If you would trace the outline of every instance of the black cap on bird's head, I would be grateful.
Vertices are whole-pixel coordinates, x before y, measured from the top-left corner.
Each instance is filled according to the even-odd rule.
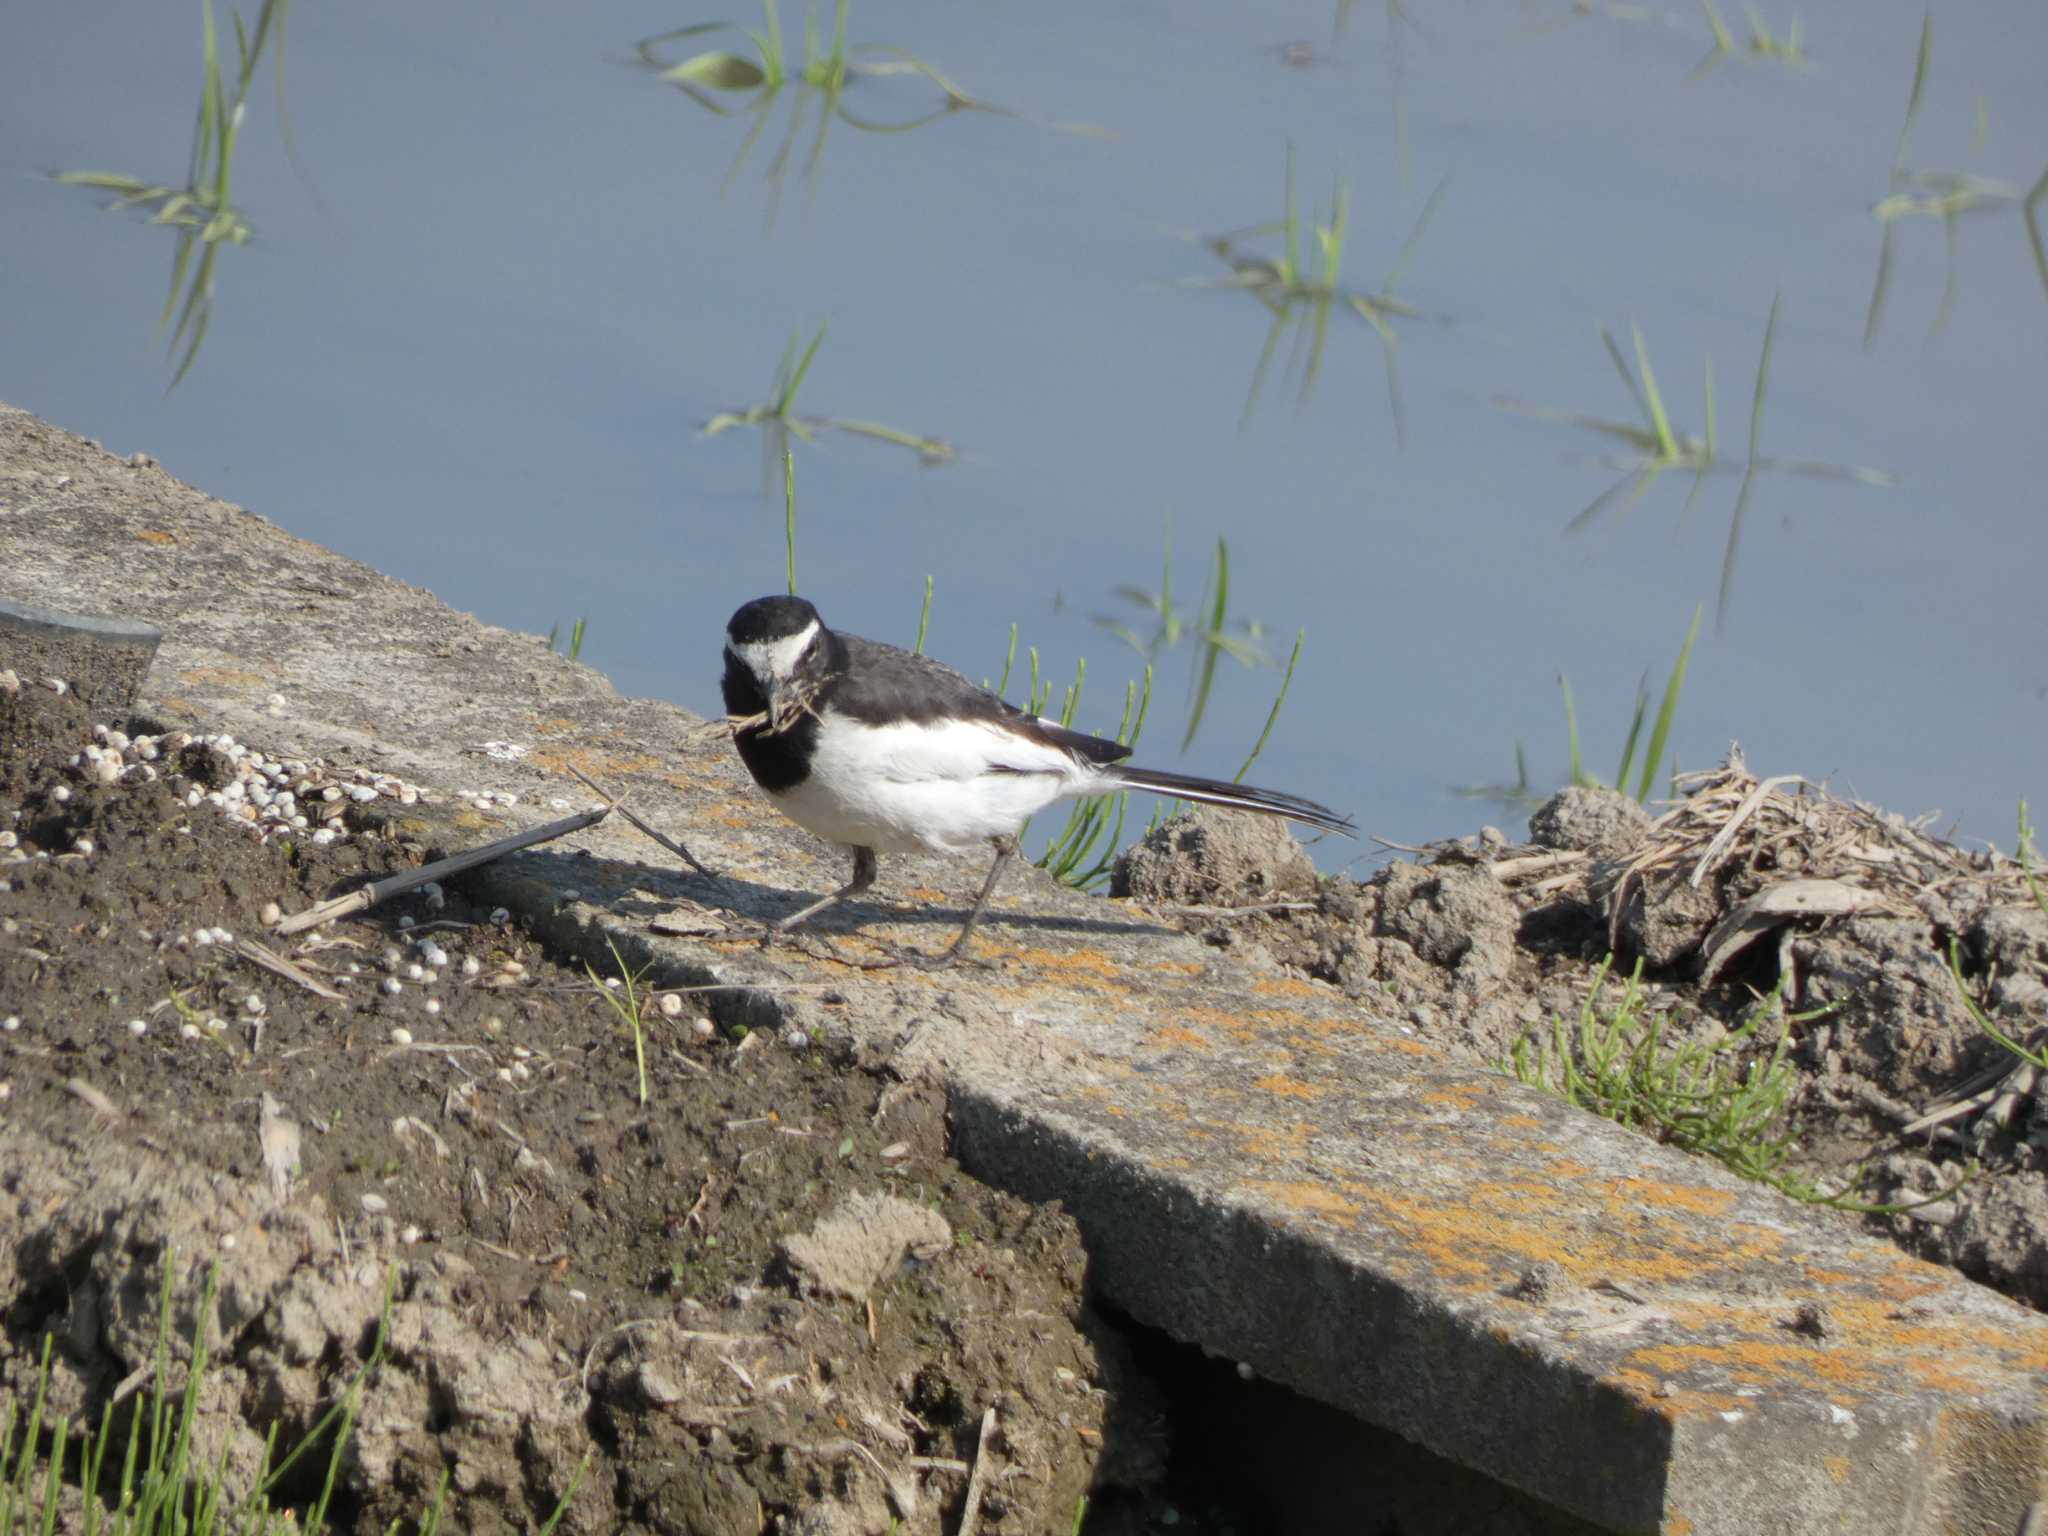
[[[809,701],[810,694],[829,663],[829,633],[811,602],[794,596],[771,595],[743,604],[729,620],[725,647],[729,684],[736,667],[750,680],[770,733],[779,733],[793,723]]]
[[[727,623],[727,641],[733,645],[758,645],[788,639],[822,623],[817,610],[809,601],[796,596],[772,595],[756,599],[741,606]]]

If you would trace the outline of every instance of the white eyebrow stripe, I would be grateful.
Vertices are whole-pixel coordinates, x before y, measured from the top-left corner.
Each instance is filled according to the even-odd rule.
[[[728,648],[755,677],[763,682],[786,679],[793,675],[797,663],[819,633],[820,625],[814,620],[798,633],[778,640],[749,642],[738,644],[728,643]]]

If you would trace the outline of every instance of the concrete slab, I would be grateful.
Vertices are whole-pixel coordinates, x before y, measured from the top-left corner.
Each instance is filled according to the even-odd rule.
[[[587,802],[566,765],[600,776],[729,878],[694,878],[628,828],[612,825],[490,870],[487,885],[571,944],[655,956],[671,978],[733,985],[720,1006],[757,1024],[852,1032],[949,1082],[961,1155],[977,1173],[1034,1197],[1062,1199],[1084,1224],[1102,1291],[1137,1316],[1615,1531],[1700,1535],[1811,1532],[1971,1533],[2012,1530],[2048,1469],[2048,1320],[1819,1214],[1458,1060],[1314,984],[1249,970],[1112,904],[1071,895],[1041,877],[1007,883],[981,952],[993,970],[874,974],[715,932],[721,922],[779,911],[843,878],[838,859],[766,810],[723,742],[680,709],[618,697],[599,675],[179,483],[0,406],[0,598],[144,621],[165,632],[142,707],[292,753],[319,753],[395,772],[436,792],[417,835],[453,847]],[[888,940],[933,947],[949,937],[982,870],[966,864],[885,861],[883,896],[857,909]],[[708,679],[716,667],[724,612],[677,616],[678,643]],[[460,787],[517,792],[517,807],[484,814],[452,796]]]

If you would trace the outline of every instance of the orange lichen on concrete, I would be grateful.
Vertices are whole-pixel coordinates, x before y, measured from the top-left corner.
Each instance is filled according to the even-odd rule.
[[[144,529],[136,532],[135,539],[160,546],[179,543],[177,535],[168,530],[156,529]]]
[[[1339,1221],[1346,1225],[1355,1225],[1359,1208],[1323,1183],[1307,1181],[1248,1180],[1243,1186],[1293,1211]]]
[[[1419,1101],[1432,1106],[1447,1107],[1460,1111],[1467,1111],[1475,1108],[1480,1101],[1490,1096],[1490,1090],[1477,1083],[1458,1083],[1445,1087],[1427,1090],[1419,1095]]]
[[[1736,1201],[1733,1191],[1638,1179],[1622,1179],[1609,1186],[1604,1200],[1611,1211],[1618,1206],[1632,1208],[1645,1206],[1681,1209],[1704,1215],[1717,1216],[1725,1213]]]
[[[649,755],[613,756],[590,747],[543,747],[531,753],[528,760],[534,766],[552,775],[568,777],[568,768],[572,764],[590,777],[602,780],[606,776],[618,777],[654,771],[662,766],[662,759]]]
[[[1511,1114],[1497,1118],[1496,1124],[1502,1128],[1521,1130],[1541,1130],[1545,1128],[1545,1122],[1536,1117],[1519,1114]]]
[[[1225,1128],[1237,1139],[1245,1157],[1252,1159],[1282,1161],[1296,1161],[1306,1156],[1314,1133],[1313,1128],[1301,1121],[1283,1125],[1273,1126],[1254,1124],[1232,1123]]]
[[[1178,1025],[1166,1025],[1152,1031],[1143,1037],[1140,1043],[1146,1046],[1161,1048],[1175,1047],[1199,1050],[1213,1049],[1211,1042],[1204,1036],[1194,1031]]]
[[[1734,1231],[1716,1230],[1710,1236],[1659,1212],[1642,1198],[1610,1206],[1610,1220],[1587,1224],[1564,1220],[1573,1205],[1564,1190],[1521,1182],[1470,1185],[1453,1201],[1360,1186],[1356,1191],[1431,1265],[1444,1283],[1479,1289],[1494,1287],[1538,1261],[1554,1262],[1581,1285],[1603,1280],[1626,1285],[1695,1281],[1705,1270],[1776,1259],[1780,1237],[1757,1228],[1758,1236],[1745,1242]]]
[[[1254,1080],[1254,1087],[1276,1095],[1298,1099],[1309,1099],[1318,1096],[1321,1091],[1308,1083],[1277,1073]]]
[[[1834,1482],[1844,1486],[1848,1483],[1852,1468],[1849,1458],[1838,1456],[1825,1456],[1821,1458],[1821,1466]]]
[[[1251,991],[1260,995],[1328,1001],[1329,988],[1297,978],[1273,977],[1256,979],[1251,986]]]
[[[1126,970],[1104,951],[1092,948],[1081,948],[1069,951],[995,944],[989,944],[986,951],[995,957],[1015,960],[1037,971],[1053,973],[1062,977],[1066,984],[1099,991],[1112,987],[1128,989]]]

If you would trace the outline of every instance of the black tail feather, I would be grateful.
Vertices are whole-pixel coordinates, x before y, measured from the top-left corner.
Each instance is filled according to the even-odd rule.
[[[1281,792],[1140,767],[1118,765],[1109,771],[1126,786],[1172,797],[1283,817],[1347,836],[1356,836],[1354,820],[1304,798]]]

